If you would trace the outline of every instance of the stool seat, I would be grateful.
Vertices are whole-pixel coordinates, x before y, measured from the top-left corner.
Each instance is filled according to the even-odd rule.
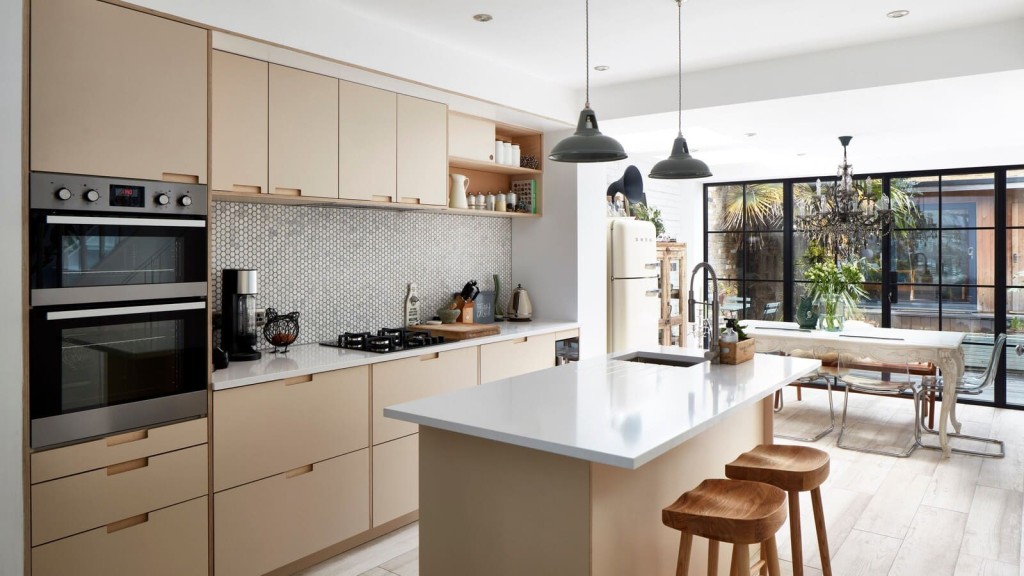
[[[827,479],[830,469],[830,458],[828,453],[811,447],[790,445],[774,445],[760,445],[741,455],[725,467],[725,474],[728,478],[766,483],[789,492],[808,491],[818,487]]]
[[[713,540],[737,544],[750,544],[759,543],[773,537],[786,520],[786,495],[781,489],[762,483],[739,480],[708,479],[692,490],[685,493],[671,505],[663,509],[662,520],[665,525],[683,532]]]

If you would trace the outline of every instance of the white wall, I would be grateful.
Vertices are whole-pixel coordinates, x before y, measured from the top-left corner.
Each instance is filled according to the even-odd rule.
[[[22,51],[23,31],[22,0],[0,0],[0,85],[0,269],[6,272],[0,276],[0,326],[6,327],[0,345],[0,575],[20,575],[23,569],[22,423],[22,286],[21,280],[22,228],[21,127],[22,109]]]

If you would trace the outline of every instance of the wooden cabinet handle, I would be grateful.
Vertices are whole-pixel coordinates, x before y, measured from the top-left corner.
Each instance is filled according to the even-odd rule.
[[[131,442],[148,439],[149,430],[140,430],[106,438],[106,445],[110,447]]]
[[[232,191],[237,192],[243,193],[258,194],[262,193],[262,187],[257,185],[232,184]]]
[[[167,172],[163,172],[162,175],[161,180],[169,182],[174,182],[190,184],[199,184],[199,175],[186,174]]]
[[[439,358],[440,354],[439,352],[434,352],[436,353],[420,356],[419,359],[421,361],[427,361],[434,360]]]
[[[149,518],[148,512],[139,515],[108,524],[106,530],[108,534],[122,530],[148,522]]]
[[[303,466],[290,470],[285,473],[285,478],[289,479],[309,473],[313,471],[314,465],[311,464]]]
[[[528,341],[528,337],[521,337],[523,338],[516,339],[511,342],[514,344],[520,344],[525,343]]]
[[[142,468],[147,467],[149,459],[148,457],[141,458],[121,463],[109,466],[106,468],[107,476],[111,476]]]
[[[389,202],[387,203],[393,202],[393,196],[377,195],[372,195],[371,198],[372,201],[383,202]]]
[[[282,195],[295,196],[301,196],[301,189],[297,188],[274,187],[274,194]]]
[[[313,374],[299,376],[287,379],[283,381],[284,386],[290,386],[303,383],[310,382],[313,380]]]
[[[420,198],[410,197],[405,197],[400,199],[400,203],[415,204],[417,205],[421,203],[421,199]]]

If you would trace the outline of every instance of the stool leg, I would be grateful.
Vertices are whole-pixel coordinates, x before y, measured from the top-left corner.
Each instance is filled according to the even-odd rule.
[[[766,547],[764,543],[760,547],[760,559],[764,561],[759,571],[759,576],[768,576],[768,552]]]
[[[730,573],[734,576],[749,576],[750,566],[749,544],[733,544],[731,567]]]
[[[789,519],[791,538],[792,559],[793,571],[794,576],[803,576],[802,550],[802,543],[800,525],[799,498],[799,492],[795,491],[788,492],[789,512]]]
[[[713,539],[709,539],[707,564],[708,568],[708,576],[718,576],[719,541]]]
[[[691,552],[693,535],[686,532],[681,532],[679,550],[677,561],[677,565],[676,576],[688,576],[688,568]]]
[[[832,576],[825,521],[823,511],[820,489],[820,487],[816,487],[811,492],[812,504],[819,551],[822,567],[822,572],[823,576]]]
[[[766,551],[765,560],[766,558],[768,576],[780,576],[780,565],[778,556],[775,536],[773,536],[761,544],[762,550]]]

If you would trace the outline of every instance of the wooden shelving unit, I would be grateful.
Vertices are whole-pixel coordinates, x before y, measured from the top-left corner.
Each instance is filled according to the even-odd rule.
[[[659,344],[666,346],[672,346],[672,327],[679,326],[678,335],[676,344],[680,346],[686,346],[686,338],[687,308],[685,300],[687,260],[686,255],[686,244],[674,242],[657,242],[657,256],[660,266],[660,285],[661,313],[659,323]],[[672,290],[673,264],[678,280],[678,288]],[[676,300],[679,313],[672,315],[672,300]]]

